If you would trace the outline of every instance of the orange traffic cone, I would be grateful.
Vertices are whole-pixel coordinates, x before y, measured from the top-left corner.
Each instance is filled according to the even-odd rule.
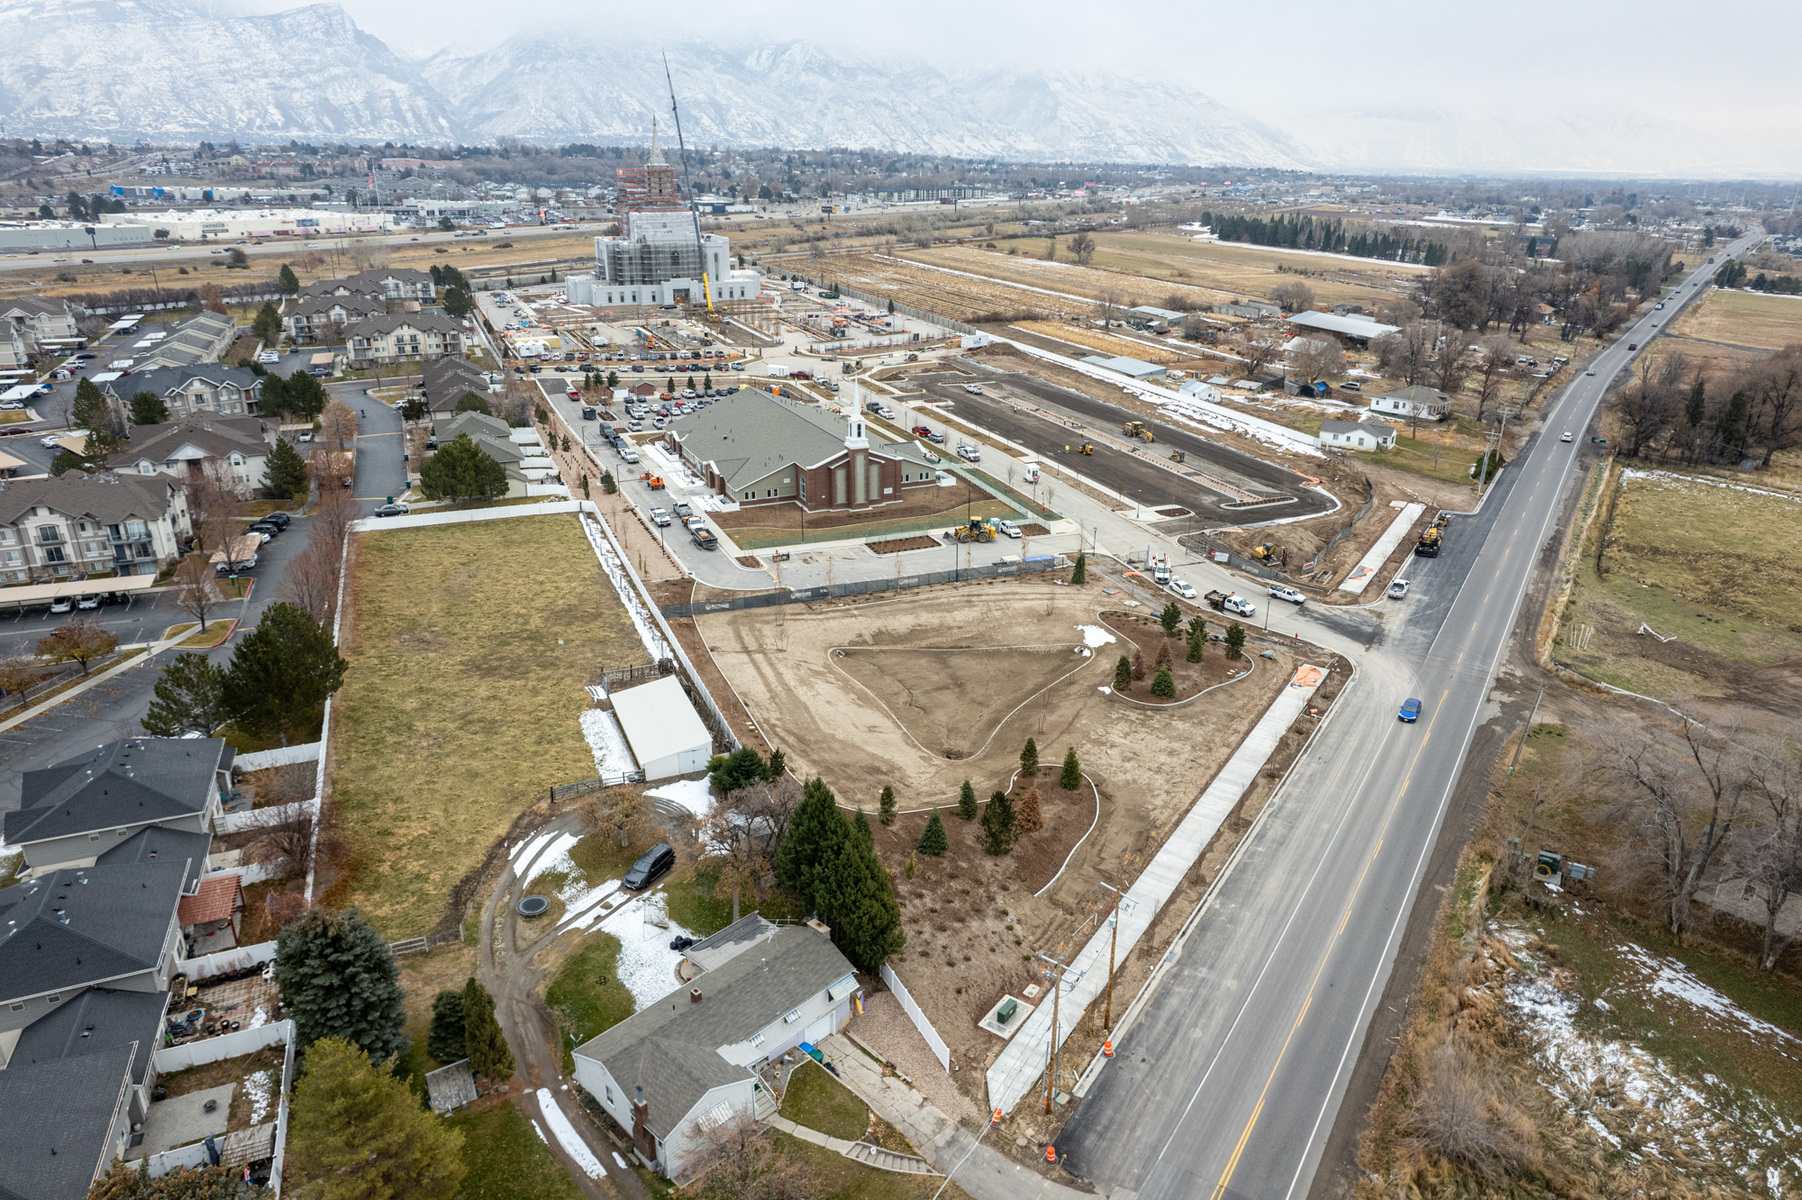
[[[1001,1108],[997,1107],[992,1110],[991,1123],[991,1127],[998,1127],[1002,1123],[1003,1111]]]
[[[1049,1165],[1057,1165],[1057,1153],[1055,1145],[1048,1145],[1046,1151],[1046,1160]]]
[[[1105,1058],[1111,1059],[1114,1055],[1114,1049],[1112,1040],[1105,1040],[1102,1051]]]

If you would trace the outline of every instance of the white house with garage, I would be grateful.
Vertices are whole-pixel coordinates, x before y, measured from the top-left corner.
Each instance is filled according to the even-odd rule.
[[[1395,429],[1381,422],[1369,421],[1350,422],[1328,419],[1322,422],[1320,433],[1320,444],[1324,447],[1343,448],[1361,450],[1388,449],[1394,446],[1396,435]]]

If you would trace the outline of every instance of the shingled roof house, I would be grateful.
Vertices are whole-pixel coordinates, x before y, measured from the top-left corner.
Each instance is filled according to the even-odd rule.
[[[848,1019],[857,983],[853,967],[822,932],[806,925],[774,926],[755,913],[687,950],[688,961],[705,968],[689,988],[678,988],[575,1050],[576,1079],[631,1136],[638,1156],[670,1178],[680,1177],[700,1131],[756,1112],[760,1085],[755,1068],[805,1042],[816,1042],[838,1031]]]
[[[117,569],[121,575],[153,574],[176,558],[191,529],[183,486],[167,475],[148,477],[123,471],[93,474],[70,470],[61,476],[6,481],[0,485],[0,579],[8,583],[67,578],[72,573]]]
[[[153,1055],[160,1043],[178,962],[192,950],[195,918],[216,924],[222,908],[238,901],[238,875],[207,875],[212,823],[228,780],[233,753],[221,739],[137,739],[113,742],[55,766],[22,773],[22,806],[4,817],[4,840],[25,850],[24,881],[0,891],[0,1197],[28,1200],[78,1200],[127,1146],[134,1125],[145,1121],[156,1076]]]
[[[936,485],[936,473],[914,441],[871,441],[861,414],[841,417],[814,406],[790,402],[752,388],[729,396],[693,415],[680,418],[666,432],[672,446],[719,495],[742,505],[795,502],[808,511],[862,509],[901,501],[904,489]]]

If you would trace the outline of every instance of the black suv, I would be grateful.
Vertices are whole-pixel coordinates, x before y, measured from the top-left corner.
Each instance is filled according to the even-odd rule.
[[[675,860],[673,850],[669,845],[661,843],[654,846],[638,859],[624,877],[622,884],[626,890],[641,891],[648,888],[672,868]]]

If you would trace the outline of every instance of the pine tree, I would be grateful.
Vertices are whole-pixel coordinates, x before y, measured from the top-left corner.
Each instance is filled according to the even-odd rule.
[[[1077,790],[1082,784],[1082,774],[1075,746],[1070,746],[1064,759],[1059,779],[1059,786],[1065,790]]]
[[[110,416],[106,397],[91,379],[84,377],[77,382],[74,401],[70,413],[71,422],[78,427],[94,431],[110,428]]]
[[[459,990],[442,990],[435,996],[427,1039],[427,1050],[431,1057],[442,1065],[453,1063],[467,1057],[464,1010],[464,993]]]
[[[804,785],[802,801],[796,808],[776,853],[774,872],[777,882],[810,906],[821,906],[820,898],[848,837],[849,826],[838,810],[834,793],[816,776]]]
[[[140,723],[147,732],[158,737],[180,737],[191,733],[207,738],[231,717],[223,702],[223,670],[203,654],[182,653],[166,666],[153,688],[154,697]]]
[[[1079,552],[1074,564],[1070,581],[1074,585],[1086,584],[1086,557],[1083,553]]]
[[[1227,658],[1235,661],[1242,658],[1246,635],[1244,627],[1237,622],[1232,622],[1225,633],[1224,641]]]
[[[992,856],[1004,855],[1010,851],[1017,837],[1016,818],[1012,801],[1005,792],[995,791],[983,813],[981,823],[984,835],[984,851]]]
[[[289,264],[283,263],[278,274],[279,288],[286,295],[296,295],[300,289],[300,284],[297,276]]]
[[[1198,619],[1191,623],[1187,645],[1186,661],[1196,663],[1203,661],[1203,652],[1205,645],[1205,624]]]
[[[1161,643],[1155,660],[1155,670],[1160,671],[1167,671],[1173,661],[1173,655],[1168,641]]]
[[[1167,637],[1174,637],[1182,617],[1181,610],[1174,601],[1169,601],[1160,614],[1159,620]]]
[[[279,338],[282,321],[281,316],[273,302],[266,301],[261,307],[252,322],[251,329],[265,344],[271,344]]]
[[[1042,796],[1036,787],[1028,784],[1014,800],[1015,825],[1018,832],[1022,834],[1038,831],[1043,828]]]
[[[506,493],[509,485],[504,467],[466,433],[459,433],[455,439],[439,448],[425,464],[420,471],[420,489],[427,499],[479,499],[492,500]]]
[[[396,964],[387,943],[355,909],[341,912],[314,908],[283,928],[277,938],[275,977],[288,1016],[294,1020],[297,1039],[303,1051],[321,1039],[340,1037],[381,1063],[404,1048],[406,1018]]]
[[[896,819],[897,811],[896,800],[892,786],[885,786],[880,794],[879,803],[879,821],[885,827],[893,824]]]
[[[300,733],[314,734],[326,698],[340,686],[348,664],[338,654],[330,633],[298,606],[283,601],[267,608],[255,629],[238,643],[223,683],[223,700],[242,730],[265,739],[279,737],[284,746]]]
[[[309,477],[305,461],[286,439],[277,439],[268,457],[266,488],[270,495],[279,498],[304,497],[308,489]]]
[[[785,756],[781,748],[773,749],[767,762],[766,770],[767,778],[771,780],[779,780],[784,774],[786,770]]]
[[[1170,670],[1166,665],[1159,669],[1154,677],[1150,687],[1150,694],[1155,697],[1170,699],[1174,698],[1176,694],[1175,684]]]
[[[465,1174],[462,1132],[445,1124],[421,1104],[404,1080],[378,1067],[354,1045],[335,1037],[314,1043],[294,1088],[287,1145],[285,1182],[299,1196],[330,1200],[449,1200],[457,1194]]]
[[[861,823],[865,835],[846,838],[818,902],[832,928],[834,940],[843,954],[859,969],[875,975],[887,959],[904,948],[905,940],[899,909],[887,871],[879,864],[866,820]]]
[[[857,809],[852,822],[853,828],[863,842],[871,846],[874,842],[873,833],[867,814],[863,809]]]
[[[1030,779],[1037,776],[1039,769],[1038,751],[1035,740],[1029,736],[1026,742],[1020,757],[1020,773],[1022,777]]]
[[[934,857],[942,857],[948,849],[948,840],[945,828],[939,815],[936,811],[931,814],[918,842],[917,847],[919,853]]]
[[[163,423],[169,420],[168,406],[162,396],[152,391],[140,391],[132,396],[128,411],[128,418],[133,425],[142,425]]]
[[[472,976],[468,980],[462,995],[465,1046],[472,1073],[496,1082],[504,1082],[513,1076],[515,1065],[508,1043],[495,1015],[494,1000],[477,978]]]
[[[1686,400],[1685,415],[1688,424],[1692,430],[1700,427],[1706,415],[1706,391],[1703,377],[1699,372]]]
[[[1113,687],[1116,692],[1129,692],[1133,681],[1133,672],[1131,659],[1123,654],[1118,661],[1115,673]]]
[[[963,782],[960,791],[958,809],[958,816],[965,821],[973,820],[978,816],[978,810],[976,796],[971,781],[967,779]]]
[[[1147,670],[1142,650],[1135,648],[1131,662],[1131,670],[1132,678],[1136,681],[1141,681],[1145,679]]]

